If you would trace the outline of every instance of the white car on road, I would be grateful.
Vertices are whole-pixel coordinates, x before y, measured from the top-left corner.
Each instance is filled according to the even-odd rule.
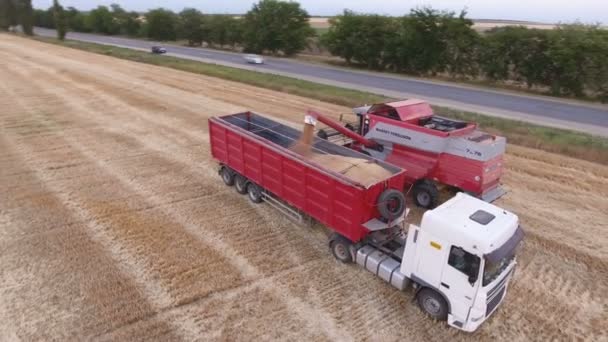
[[[264,60],[262,56],[257,55],[253,54],[248,54],[244,56],[245,61],[250,64],[264,64]]]

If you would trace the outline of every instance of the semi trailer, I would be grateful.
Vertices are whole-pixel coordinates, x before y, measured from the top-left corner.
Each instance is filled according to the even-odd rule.
[[[447,321],[449,325],[471,333],[493,313],[504,299],[516,264],[515,253],[523,234],[516,215],[474,197],[461,193],[434,209],[425,212],[420,225],[404,224],[407,213],[402,189],[406,181],[407,170],[317,137],[311,142],[311,153],[347,159],[349,165],[341,169],[293,149],[301,135],[300,131],[255,113],[246,112],[209,119],[211,154],[219,162],[219,174],[226,185],[235,187],[237,193],[246,194],[255,204],[264,201],[299,221],[304,216],[317,220],[333,231],[329,239],[329,249],[336,259],[344,263],[356,263],[401,291],[412,285],[417,302],[422,310],[435,319]],[[348,170],[363,165],[372,165],[385,175],[368,182],[362,182],[349,176]],[[306,123],[314,125],[314,121],[309,116]]]
[[[359,150],[374,157],[402,167],[408,170],[407,180],[412,190],[412,196],[414,203],[421,207],[432,208],[438,204],[438,186],[446,185],[489,202],[494,201],[505,193],[500,184],[504,166],[503,157],[506,145],[506,138],[479,131],[475,123],[459,121],[435,115],[431,106],[425,101],[414,99],[394,102],[382,103],[354,108],[357,120],[344,126],[316,112],[309,113],[333,129],[325,129],[317,131],[319,136],[326,139],[338,135],[348,135],[349,140],[342,140],[346,146]]]

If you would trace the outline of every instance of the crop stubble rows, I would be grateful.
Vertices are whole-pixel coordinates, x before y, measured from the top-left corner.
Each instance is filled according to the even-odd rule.
[[[330,113],[347,112],[346,108],[234,83],[52,46],[2,35],[0,39],[1,173],[0,237],[2,276],[0,283],[0,333],[25,339],[48,337],[77,339],[83,337],[157,339],[238,339],[267,338],[362,339],[369,338],[442,340],[467,336],[423,316],[411,302],[412,292],[399,293],[363,271],[336,263],[326,251],[326,230],[296,226],[265,206],[255,206],[221,184],[209,154],[206,118],[248,108],[298,123],[309,106]],[[505,181],[510,193],[499,204],[520,214],[528,235],[511,292],[501,310],[476,333],[481,338],[537,339],[570,337],[594,340],[606,338],[608,234],[608,168],[534,150],[510,146]]]

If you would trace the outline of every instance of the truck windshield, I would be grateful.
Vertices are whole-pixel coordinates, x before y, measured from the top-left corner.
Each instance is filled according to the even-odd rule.
[[[507,267],[511,263],[514,258],[515,254],[513,253],[506,256],[500,260],[496,262],[492,262],[485,257],[485,263],[483,277],[483,287],[495,280]]]

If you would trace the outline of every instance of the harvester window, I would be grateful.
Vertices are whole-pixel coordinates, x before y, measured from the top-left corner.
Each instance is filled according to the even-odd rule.
[[[469,277],[476,277],[479,272],[480,262],[480,258],[473,254],[467,252],[463,249],[456,246],[452,246],[450,252],[448,263],[451,266],[457,269]]]

